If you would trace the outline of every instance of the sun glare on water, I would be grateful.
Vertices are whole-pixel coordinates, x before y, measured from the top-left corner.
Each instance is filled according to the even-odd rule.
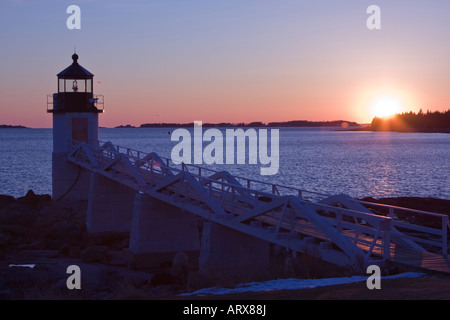
[[[401,108],[400,103],[396,100],[392,98],[381,98],[374,103],[372,110],[375,117],[380,117],[378,118],[386,117],[390,117],[398,113],[401,113]]]

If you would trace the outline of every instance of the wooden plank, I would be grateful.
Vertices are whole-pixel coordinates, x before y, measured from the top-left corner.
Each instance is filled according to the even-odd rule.
[[[391,260],[393,263],[412,268],[435,272],[446,273],[450,274],[450,262],[449,258],[436,253],[426,252],[418,252],[402,246],[395,246],[391,252]]]

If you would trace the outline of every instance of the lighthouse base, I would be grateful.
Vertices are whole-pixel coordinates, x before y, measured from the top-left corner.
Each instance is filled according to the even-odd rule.
[[[69,200],[88,200],[90,179],[90,173],[81,167],[71,163],[67,159],[67,153],[63,152],[52,152],[52,197],[55,202],[62,199]]]

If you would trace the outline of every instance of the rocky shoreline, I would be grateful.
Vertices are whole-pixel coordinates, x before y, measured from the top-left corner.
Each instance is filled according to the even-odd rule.
[[[148,297],[161,296],[163,289],[171,293],[175,290],[175,282],[173,278],[166,288],[156,288],[152,273],[128,269],[128,233],[107,232],[93,235],[87,234],[85,225],[87,202],[79,201],[67,201],[53,202],[49,195],[36,195],[30,190],[26,196],[15,199],[10,196],[0,195],[0,299],[123,299],[135,294],[135,290],[145,291]],[[69,265],[77,265],[83,270],[81,280],[82,290],[67,290],[66,281],[69,276],[66,271]],[[34,265],[33,269],[23,265]]]
[[[25,196],[17,198],[0,194],[0,299],[12,300],[39,299],[57,300],[62,299],[161,299],[175,297],[179,293],[188,290],[194,281],[197,286],[212,284],[198,279],[188,281],[185,274],[178,271],[183,269],[175,264],[163,270],[133,270],[130,266],[130,259],[128,249],[129,233],[108,232],[92,235],[87,233],[85,225],[87,202],[79,201],[62,201],[54,202],[49,195],[37,195],[30,191]],[[450,200],[419,198],[398,198],[378,199],[366,198],[365,200],[430,211],[450,215]],[[83,270],[81,280],[82,290],[67,290],[66,281],[69,276],[66,268],[71,265],[77,265]]]

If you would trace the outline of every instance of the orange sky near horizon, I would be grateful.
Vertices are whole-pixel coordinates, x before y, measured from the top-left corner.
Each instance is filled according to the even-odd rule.
[[[267,0],[240,2],[235,0],[211,2],[196,0],[189,4],[134,0],[126,4],[115,1],[79,2],[83,13],[82,30],[68,30],[65,26],[67,4],[52,0],[47,2],[7,1],[0,4],[0,34],[3,45],[0,62],[0,124],[21,125],[36,128],[50,128],[52,124],[51,114],[46,114],[46,95],[56,91],[56,74],[70,65],[74,44],[80,57],[79,63],[94,74],[94,92],[105,96],[105,113],[100,116],[100,126],[107,127],[130,124],[136,126],[145,123],[174,122],[265,122],[298,120],[321,121],[345,120],[368,124],[375,115],[374,104],[382,98],[397,102],[400,112],[425,110],[444,111],[450,108],[450,70],[447,34],[450,24],[445,13],[450,5],[401,0],[395,1],[380,0],[382,30],[370,30],[366,28],[367,8],[371,3],[364,1],[348,0],[339,4],[330,1],[312,2],[282,0],[275,3]]]

